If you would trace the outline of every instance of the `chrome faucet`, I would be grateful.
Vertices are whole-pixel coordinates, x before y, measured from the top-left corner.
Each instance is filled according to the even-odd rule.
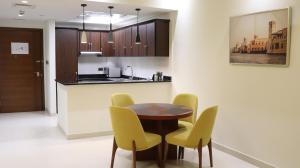
[[[134,76],[133,75],[133,70],[132,66],[127,66],[127,68],[131,68],[131,76],[130,78],[132,81]]]

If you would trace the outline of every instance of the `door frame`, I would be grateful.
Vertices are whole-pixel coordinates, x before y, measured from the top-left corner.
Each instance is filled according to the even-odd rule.
[[[42,64],[41,62],[41,72],[42,76],[41,85],[41,103],[42,101],[41,108],[42,106],[41,111],[45,111],[45,76],[44,71],[45,73],[44,67],[45,69],[44,60],[44,35],[43,31],[45,31],[41,28],[31,28],[13,27],[0,27],[0,31],[6,30],[9,31],[21,31],[19,30],[28,31],[36,32],[40,33],[40,37],[41,37],[39,40],[41,44],[41,48],[40,52]],[[4,113],[6,112],[1,112]]]

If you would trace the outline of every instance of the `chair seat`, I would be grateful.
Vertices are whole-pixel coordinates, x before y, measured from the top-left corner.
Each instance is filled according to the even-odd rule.
[[[177,145],[183,147],[189,147],[187,146],[186,145],[186,144],[188,137],[190,134],[192,130],[192,127],[183,127],[185,128],[180,128],[177,130],[173,132],[168,134],[165,139],[166,139],[167,143],[170,144]]]
[[[148,149],[161,143],[162,139],[160,135],[155,134],[147,132],[145,132],[145,135],[147,143],[147,147],[142,149],[137,149],[137,151],[140,151]]]
[[[193,124],[189,122],[183,121],[178,121],[178,125],[179,129],[182,128],[190,127],[191,129],[193,126]]]

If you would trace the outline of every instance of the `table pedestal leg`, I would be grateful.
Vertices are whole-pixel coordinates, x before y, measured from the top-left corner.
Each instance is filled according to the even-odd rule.
[[[144,129],[144,131],[161,135],[162,137],[162,152],[164,151],[165,137],[165,135],[178,129],[178,120],[166,120],[162,121],[150,120],[141,120],[142,125]],[[144,160],[156,160],[157,158],[157,147],[154,147],[144,151],[138,151],[137,154],[137,160],[141,161]],[[168,150],[168,160],[176,160],[177,158],[177,146],[173,145],[169,145]],[[160,155],[164,156],[163,154]]]

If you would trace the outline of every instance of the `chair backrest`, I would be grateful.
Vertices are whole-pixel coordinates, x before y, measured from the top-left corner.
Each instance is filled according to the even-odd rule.
[[[110,112],[113,131],[116,142],[118,146],[119,147],[126,150],[132,150],[132,144],[134,140],[135,142],[137,150],[138,149],[143,149],[147,148],[147,145],[145,133],[141,124],[135,112],[127,108],[117,107],[112,106],[111,108],[110,106]]]
[[[196,116],[197,116],[198,102],[198,97],[196,95],[184,93],[185,94],[178,94],[175,98],[173,102],[173,104],[178,105],[182,105],[192,109],[193,110],[193,114],[192,116],[180,119],[182,121],[190,122],[190,123],[194,124]]]
[[[187,140],[186,145],[189,147],[195,148],[198,147],[200,139],[202,139],[202,146],[204,146],[208,144],[211,138],[211,136],[213,129],[218,109],[218,106],[215,106],[208,108],[202,112],[201,116],[199,118],[194,125],[194,126]]]
[[[123,93],[118,93],[114,94],[111,96],[112,106],[126,107],[127,106],[133,105],[134,103],[133,99],[131,98],[129,94]]]

